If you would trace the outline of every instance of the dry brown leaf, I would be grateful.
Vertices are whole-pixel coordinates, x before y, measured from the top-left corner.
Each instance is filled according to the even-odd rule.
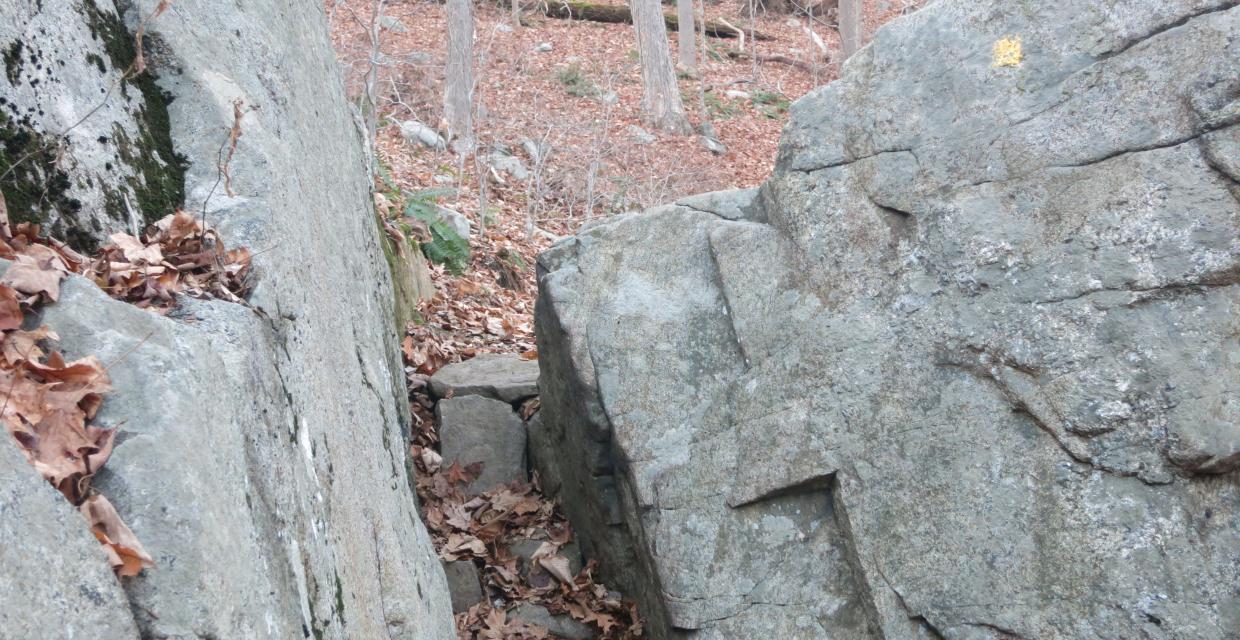
[[[472,555],[477,556],[482,556],[486,554],[486,546],[482,541],[471,535],[456,533],[452,533],[448,538],[441,553],[447,559],[447,554],[455,557],[449,559],[455,559],[464,556]]]
[[[32,296],[44,295],[49,301],[57,301],[59,294],[60,284],[65,276],[64,272],[57,269],[51,269],[44,265],[40,265],[36,259],[28,255],[18,254],[14,262],[0,279],[0,283],[7,285],[19,292]]]
[[[163,218],[155,224],[163,233],[168,242],[177,244],[189,238],[202,234],[202,226],[195,217],[183,211],[177,211],[172,216]]]
[[[3,339],[3,353],[8,363],[15,366],[20,363],[27,360],[41,360],[46,356],[39,343],[50,340],[54,341],[60,338],[46,326],[42,326],[30,331],[20,330],[10,330],[5,333]]]
[[[123,521],[110,502],[102,495],[96,494],[84,500],[79,509],[89,523],[93,534],[103,545],[113,569],[119,577],[132,577],[137,575],[145,568],[155,567],[154,562],[133,533]]]
[[[125,234],[114,234],[108,237],[121,251],[125,258],[129,263],[145,265],[157,265],[163,261],[163,256],[158,245],[144,245],[138,238]]]
[[[11,287],[6,284],[0,284],[0,331],[6,331],[20,328],[23,322],[24,316],[16,291]]]
[[[443,511],[446,523],[461,531],[470,531],[474,524],[473,520],[463,505],[452,503],[445,503],[443,506]]]
[[[491,610],[484,619],[480,637],[489,640],[507,640],[505,631],[506,623],[506,611],[497,608]]]
[[[161,15],[169,9],[171,4],[171,0],[161,0],[153,12],[140,22],[135,34],[135,47],[136,55],[134,60],[131,65],[131,74],[136,75],[141,74],[147,67],[144,55],[144,47],[143,43],[148,23]]]
[[[550,555],[538,557],[538,564],[550,574],[562,583],[571,586],[573,583],[573,577],[568,559],[559,555]]]
[[[528,421],[533,415],[539,411],[540,407],[540,398],[536,396],[535,397],[528,399],[521,404],[518,413],[522,419]]]
[[[242,118],[246,112],[243,108],[244,101],[238,99],[233,101],[233,112],[234,118],[227,143],[227,152],[225,158],[219,163],[219,170],[224,179],[225,191],[229,197],[236,197],[232,187],[230,167],[231,160],[236,150],[239,138],[243,135],[241,124]]]

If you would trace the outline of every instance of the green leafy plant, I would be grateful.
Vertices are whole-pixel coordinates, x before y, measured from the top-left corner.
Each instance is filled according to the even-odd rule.
[[[399,202],[402,198],[399,187],[396,184],[389,168],[386,164],[381,161],[377,165],[377,174],[381,184],[385,190],[384,193],[388,198],[394,202]]]
[[[788,98],[781,93],[756,89],[751,94],[751,102],[768,118],[773,119],[777,119],[787,112],[790,105]]]
[[[704,100],[710,119],[728,119],[736,115],[738,109],[735,103],[731,99],[722,98],[717,94],[712,92],[704,93]]]
[[[556,80],[565,87],[567,94],[577,97],[594,97],[600,93],[599,89],[585,73],[578,64],[573,63],[556,71]]]
[[[456,193],[450,189],[428,189],[414,192],[405,192],[405,201],[404,216],[424,223],[430,232],[431,240],[421,244],[421,250],[428,260],[437,264],[443,264],[453,275],[462,275],[467,269],[470,262],[470,247],[467,239],[462,237],[439,213],[438,199]]]

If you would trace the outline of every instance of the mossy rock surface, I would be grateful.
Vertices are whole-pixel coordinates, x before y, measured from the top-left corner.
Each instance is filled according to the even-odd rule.
[[[0,88],[0,185],[12,219],[42,223],[80,249],[90,249],[112,232],[137,229],[176,210],[184,203],[186,160],[173,147],[168,114],[169,95],[160,88],[151,68],[139,75],[129,72],[136,53],[134,38],[109,0],[84,0],[64,7],[19,7],[14,20],[0,28],[0,48],[5,66]]]

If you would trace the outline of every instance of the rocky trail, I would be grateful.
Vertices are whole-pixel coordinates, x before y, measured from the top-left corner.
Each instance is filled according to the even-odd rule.
[[[539,363],[513,356],[483,355],[445,367],[431,377],[424,391],[415,393],[415,415],[420,422],[412,452],[418,473],[417,488],[425,520],[443,563],[458,631],[463,637],[532,638],[646,638],[634,601],[594,580],[595,563],[585,564],[579,544],[559,505],[544,497],[527,460],[527,430],[537,428]]]

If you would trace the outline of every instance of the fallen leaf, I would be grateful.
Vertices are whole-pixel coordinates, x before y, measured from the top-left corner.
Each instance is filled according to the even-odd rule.
[[[0,279],[0,284],[8,285],[17,291],[31,296],[44,295],[49,301],[57,301],[59,294],[60,284],[65,275],[62,271],[46,268],[38,264],[34,258],[19,253],[14,262]]]
[[[6,331],[20,328],[23,322],[24,317],[16,291],[11,287],[6,284],[0,284],[0,331]]]
[[[123,521],[107,498],[100,494],[96,494],[86,499],[78,508],[90,525],[92,532],[104,547],[112,567],[119,577],[132,577],[137,575],[145,568],[155,567],[154,562],[133,533]]]
[[[148,246],[143,244],[138,238],[125,234],[114,234],[108,237],[116,247],[120,249],[127,261],[134,264],[157,265],[163,261],[163,255],[158,245],[154,244]]]
[[[573,577],[568,559],[559,555],[550,555],[548,556],[542,556],[537,559],[539,565],[559,581],[567,585],[572,585],[573,581]]]

